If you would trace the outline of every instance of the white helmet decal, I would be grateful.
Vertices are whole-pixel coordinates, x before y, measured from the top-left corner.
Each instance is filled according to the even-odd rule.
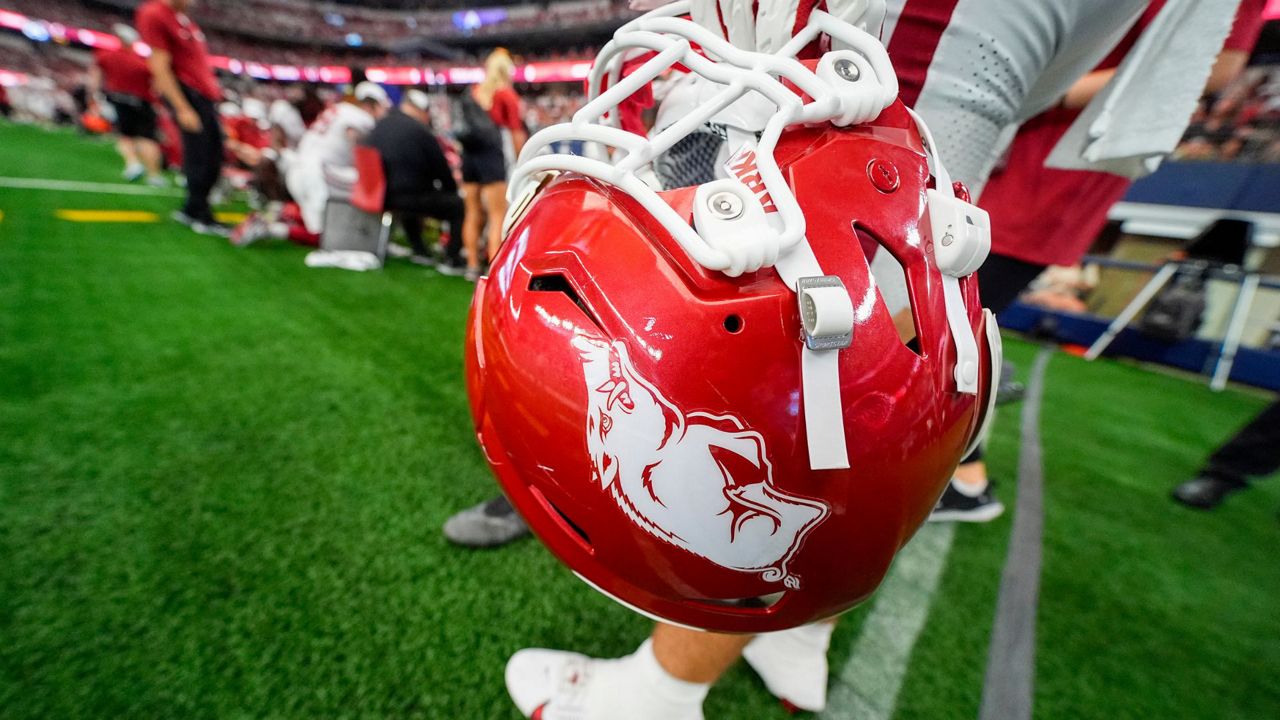
[[[572,342],[582,358],[587,394],[586,440],[596,480],[633,522],[654,536],[729,569],[760,574],[763,579],[797,590],[800,579],[788,572],[787,565],[808,534],[831,513],[827,504],[784,493],[774,487],[771,466],[763,438],[735,417],[681,411],[635,370],[623,342],[607,343],[577,335]]]

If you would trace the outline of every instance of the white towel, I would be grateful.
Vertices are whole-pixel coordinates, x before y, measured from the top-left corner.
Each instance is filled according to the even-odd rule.
[[[337,268],[355,271],[363,271],[379,269],[383,265],[375,254],[363,251],[332,250],[334,251],[316,250],[307,254],[304,260],[307,267],[314,267]]]
[[[1048,167],[1100,171],[1135,178],[1154,172],[1164,157],[1176,148],[1199,101],[1215,61],[1229,33],[1240,0],[1169,0],[1119,67],[1114,78],[1087,107],[1045,162]]]

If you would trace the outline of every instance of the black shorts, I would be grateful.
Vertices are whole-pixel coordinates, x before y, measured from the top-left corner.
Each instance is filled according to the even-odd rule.
[[[501,150],[480,152],[464,151],[462,158],[462,174],[464,183],[474,183],[484,185],[506,181],[506,171],[504,154]]]
[[[117,118],[115,128],[122,137],[157,140],[157,118],[155,110],[149,102],[130,96],[112,94],[107,97],[115,109]]]

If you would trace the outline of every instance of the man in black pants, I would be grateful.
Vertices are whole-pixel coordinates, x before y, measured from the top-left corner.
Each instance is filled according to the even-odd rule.
[[[149,62],[156,88],[172,111],[182,132],[184,157],[183,168],[187,183],[187,200],[182,209],[174,213],[174,218],[202,234],[229,236],[229,229],[216,220],[209,204],[209,195],[220,176],[224,154],[222,129],[215,104],[222,99],[221,89],[210,64],[204,33],[185,13],[193,0],[148,0],[137,9],[135,26],[152,51]]]
[[[1275,401],[1211,456],[1196,477],[1177,486],[1171,494],[1174,500],[1187,506],[1207,510],[1218,506],[1228,494],[1248,487],[1248,478],[1270,475],[1280,469],[1280,401]]]
[[[429,104],[427,94],[417,90],[408,90],[399,106],[382,118],[366,138],[365,143],[378,150],[383,159],[387,183],[385,206],[387,210],[398,213],[413,251],[411,261],[424,265],[434,264],[443,274],[460,275],[466,270],[461,254],[461,229],[464,211],[455,180],[437,138],[430,130]],[[423,222],[427,216],[449,224],[450,239],[440,262],[434,261],[422,238]]]

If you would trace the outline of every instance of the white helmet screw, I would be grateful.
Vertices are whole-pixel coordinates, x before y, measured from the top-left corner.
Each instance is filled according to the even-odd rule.
[[[743,201],[734,193],[722,191],[711,196],[708,201],[708,208],[719,218],[725,220],[732,220],[742,216],[744,208]]]
[[[848,59],[839,59],[834,62],[834,68],[837,74],[843,79],[849,82],[857,82],[860,78],[861,71],[855,62]]]

